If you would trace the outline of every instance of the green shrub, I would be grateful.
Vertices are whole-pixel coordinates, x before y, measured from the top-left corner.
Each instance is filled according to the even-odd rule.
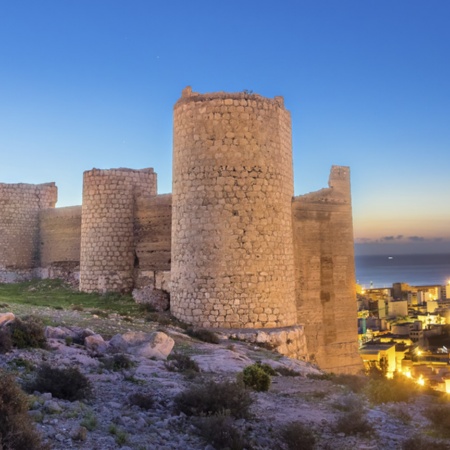
[[[28,414],[28,399],[18,386],[11,375],[7,375],[0,371],[0,448],[4,449],[19,450],[43,450],[49,448],[42,444],[40,436],[33,427],[32,419]]]
[[[89,431],[92,431],[96,429],[98,424],[97,418],[95,416],[92,412],[89,412],[83,419],[79,425],[85,428]]]
[[[6,353],[9,352],[12,348],[12,341],[10,332],[8,328],[6,327],[2,327],[4,328],[0,328],[0,354]]]
[[[245,386],[249,387],[257,391],[266,391],[269,389],[271,382],[271,377],[264,369],[260,364],[256,363],[246,367],[243,371],[242,375],[243,375],[242,379]]]
[[[256,364],[264,370],[267,374],[271,376],[274,376],[278,373],[270,365],[266,363],[256,362]]]
[[[424,412],[424,416],[429,419],[432,425],[436,430],[440,434],[445,437],[450,437],[450,404],[443,404],[435,404],[428,407]]]
[[[205,329],[194,329],[190,328],[186,331],[189,336],[190,336],[197,339],[207,343],[218,344],[220,343],[220,340],[218,336],[213,332],[209,330]]]
[[[11,336],[13,346],[19,348],[46,348],[46,340],[44,332],[44,328],[40,320],[32,316],[29,316],[22,319],[17,318],[9,325]]]
[[[170,371],[175,372],[199,372],[200,370],[198,364],[187,355],[175,352],[175,353],[170,354],[168,358],[165,363],[166,368]]]
[[[131,405],[133,405],[137,406],[142,409],[147,410],[149,410],[153,408],[155,404],[155,401],[153,397],[150,393],[143,393],[139,392],[131,395],[130,396],[128,400]]]
[[[219,414],[217,415],[199,418],[196,422],[198,433],[207,442],[218,449],[241,450],[248,448],[250,448],[243,435],[235,426],[233,420],[229,415],[223,414]]]
[[[316,438],[314,434],[310,428],[300,422],[292,422],[281,428],[280,434],[281,439],[287,447],[288,450],[314,450],[316,442]]]
[[[250,393],[242,383],[226,381],[222,382],[210,381],[201,385],[195,385],[182,392],[175,397],[175,404],[179,412],[182,412],[188,415],[201,416],[206,416],[221,413],[225,413],[237,418],[245,418],[249,416],[249,410],[253,400]]]
[[[49,392],[55,397],[71,401],[87,398],[91,393],[91,389],[89,381],[77,368],[69,368],[63,369],[53,368],[45,364],[39,368],[35,378],[25,385],[28,392],[38,391],[44,393]]]

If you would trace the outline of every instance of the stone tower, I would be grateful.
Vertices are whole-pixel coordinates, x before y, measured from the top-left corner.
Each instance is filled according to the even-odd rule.
[[[188,86],[174,108],[174,138],[173,161],[171,293],[171,311],[178,319],[203,327],[242,328],[270,328],[296,325],[294,266],[291,203],[293,195],[293,179],[290,114],[284,107],[282,96],[271,99],[247,93],[223,93],[203,94],[194,93]]]
[[[293,218],[298,320],[304,325],[310,359],[315,360],[321,369],[339,373],[357,373],[362,369],[361,359],[358,354],[358,340],[356,322],[356,301],[353,233],[349,167],[333,166],[329,178],[329,187],[301,196],[295,197],[293,203]]]
[[[151,169],[136,170],[120,168],[120,169],[101,170],[95,169],[84,172],[81,235],[80,276],[80,290],[87,292],[104,292],[108,291],[127,292],[133,288],[133,270],[139,263],[135,252],[134,229],[134,213],[136,200],[141,197],[150,197],[156,195],[157,184],[156,173]]]
[[[39,262],[39,211],[43,209],[54,208],[57,200],[57,190],[55,183],[35,184],[0,184],[0,269],[27,269],[34,268]]]

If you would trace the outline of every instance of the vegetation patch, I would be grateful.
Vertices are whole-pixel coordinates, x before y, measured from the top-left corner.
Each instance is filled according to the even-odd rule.
[[[316,443],[316,437],[311,428],[307,426],[301,422],[296,421],[288,424],[283,427],[280,432],[280,437],[283,443],[284,443],[288,450],[314,450]]]
[[[198,430],[198,434],[208,443],[218,449],[241,450],[251,448],[249,445],[242,432],[235,426],[234,421],[228,414],[219,414],[212,416],[204,417],[197,419],[196,426]]]
[[[26,390],[31,393],[35,391],[43,393],[49,392],[55,397],[71,401],[87,398],[91,393],[91,387],[88,379],[76,368],[67,368],[65,369],[53,368],[45,364],[40,367],[37,372],[36,377],[25,385]]]
[[[218,344],[220,343],[220,340],[218,336],[213,332],[209,330],[205,329],[196,329],[190,328],[186,331],[189,336],[190,336],[197,339],[207,343]]]
[[[21,319],[17,318],[7,326],[11,337],[12,345],[18,348],[46,348],[47,344],[44,332],[44,327],[40,319],[32,316],[28,316]]]
[[[124,295],[116,293],[108,293],[104,294],[92,293],[87,293],[76,290],[62,281],[57,279],[35,280],[26,282],[6,284],[0,282],[0,303],[8,302],[9,305],[17,304],[29,306],[41,307],[45,306],[76,310],[95,310],[106,311],[123,315],[129,315],[140,316],[139,305],[136,304],[131,295]]]
[[[245,386],[249,387],[254,390],[259,392],[264,391],[268,391],[271,383],[271,377],[268,373],[268,368],[270,368],[272,374],[274,370],[266,364],[265,367],[258,363],[245,367],[242,373],[242,380]]]
[[[450,437],[450,404],[446,403],[440,403],[429,406],[424,412],[425,417],[430,421],[434,429],[442,436],[447,438]]]
[[[227,414],[236,418],[244,418],[249,417],[250,411],[250,407],[253,401],[251,394],[242,383],[229,381],[219,382],[210,381],[204,384],[195,385],[178,394],[175,398],[175,404],[178,411],[190,416],[207,416],[219,414]]]
[[[174,372],[196,372],[194,373],[200,372],[199,366],[190,356],[177,352],[176,352],[169,355],[168,359],[165,361],[165,365],[168,370]]]
[[[39,435],[33,426],[32,420],[28,413],[28,399],[16,383],[13,376],[0,371],[0,448],[4,449],[19,450],[43,450],[49,448],[43,444]]]
[[[130,396],[128,400],[131,405],[133,405],[137,406],[142,409],[146,410],[150,410],[154,407],[155,403],[155,402],[154,398],[152,394],[148,393],[147,393],[138,392],[131,395]]]
[[[370,379],[364,390],[369,400],[373,404],[380,404],[392,402],[407,402],[416,396],[420,390],[417,384],[407,378],[401,377],[392,379],[382,378],[376,378]]]
[[[100,359],[103,365],[106,370],[114,371],[118,371],[131,368],[135,366],[135,364],[126,354],[118,353],[111,356],[107,356]]]

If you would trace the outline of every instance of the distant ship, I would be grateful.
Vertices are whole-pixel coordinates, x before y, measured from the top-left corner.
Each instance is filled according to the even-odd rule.
[[[391,260],[393,259],[393,256],[389,256],[388,259]]]

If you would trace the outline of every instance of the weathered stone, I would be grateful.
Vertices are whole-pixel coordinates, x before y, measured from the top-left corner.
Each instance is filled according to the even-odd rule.
[[[91,354],[97,355],[101,355],[105,353],[107,349],[107,344],[104,340],[102,336],[98,334],[93,334],[95,335],[87,336],[84,341],[84,342],[87,349]]]
[[[5,313],[0,313],[0,327],[5,326],[9,323],[13,322],[15,320],[15,316],[13,313],[9,312]]]
[[[147,286],[141,289],[137,289],[133,290],[132,295],[136,303],[149,305],[157,311],[165,311],[169,309],[170,305],[170,299],[168,294],[164,291],[159,289],[155,289],[151,286]]]

